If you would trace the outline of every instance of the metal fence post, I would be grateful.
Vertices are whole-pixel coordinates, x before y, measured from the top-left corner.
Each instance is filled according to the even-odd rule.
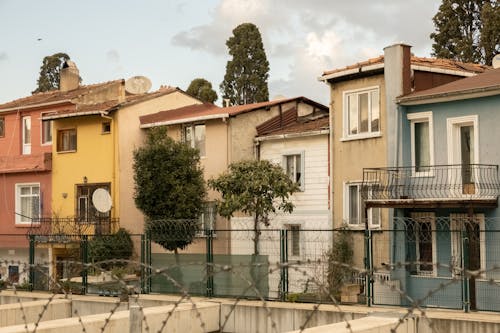
[[[205,229],[206,241],[206,269],[207,273],[206,290],[206,296],[211,298],[214,294],[214,279],[213,274],[214,270],[213,265],[214,264],[213,257],[213,230]]]
[[[145,266],[146,265],[145,258],[145,235],[141,234],[140,252],[141,272],[140,281],[141,289],[141,293],[146,293],[145,286],[146,285],[145,280],[146,271]]]
[[[145,246],[147,269],[147,278],[146,283],[147,281],[146,287],[147,293],[151,293],[152,279],[152,259],[151,238],[151,234],[149,231],[146,235],[146,248]]]
[[[469,312],[471,303],[470,304],[470,299],[469,278],[467,277],[466,270],[468,269],[469,265],[468,245],[469,241],[469,236],[467,232],[467,228],[464,226],[461,231],[462,245],[462,259],[461,257],[462,263],[462,268],[463,272],[462,273],[463,293],[462,297],[463,301],[463,308],[464,312]]]
[[[129,312],[129,332],[132,333],[142,332],[142,328],[143,314],[140,307],[137,303],[130,305]]]
[[[365,279],[366,301],[366,305],[370,307],[373,303],[372,294],[372,288],[373,272],[372,261],[373,249],[371,229],[365,227],[365,240],[364,244],[365,248],[365,272],[366,270]]]
[[[35,277],[35,264],[34,266],[35,260],[35,235],[29,235],[29,285],[30,291],[33,291],[34,287]]]
[[[288,293],[288,236],[288,230],[284,229],[280,230],[280,290],[280,297],[281,301],[286,301]]]
[[[82,272],[81,270],[82,284],[81,289],[84,296],[87,292],[88,284],[88,278],[87,280],[88,274],[87,268],[88,260],[88,237],[87,235],[83,235],[81,241],[81,252]]]

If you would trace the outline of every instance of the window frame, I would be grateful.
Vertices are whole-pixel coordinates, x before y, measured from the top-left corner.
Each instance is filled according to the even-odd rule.
[[[459,255],[461,260],[462,252],[462,242],[460,230],[459,226],[462,219],[468,220],[469,218],[468,214],[460,213],[451,213],[450,216],[451,248],[451,256],[450,260],[453,264],[453,257]],[[484,213],[477,213],[473,215],[474,223],[478,222],[477,223],[479,227],[480,259],[480,271],[478,278],[486,279],[486,253],[487,255],[486,246],[485,217]],[[460,262],[460,271],[454,270],[452,271],[452,275],[455,277],[461,276],[462,262]]]
[[[200,158],[202,158],[206,157],[206,124],[204,123],[191,123],[189,124],[184,124],[181,129],[182,131],[181,135],[182,141],[185,143],[189,143],[190,148],[195,148],[199,150],[200,154]],[[197,147],[196,144],[196,127],[198,126],[203,126],[204,130],[203,131],[203,150]],[[189,140],[187,140],[186,130],[189,128],[190,130],[191,136]]]
[[[31,153],[32,141],[32,127],[31,116],[23,116],[21,122],[22,129],[21,130],[22,139],[21,137],[22,148],[21,146],[22,151],[22,155],[30,155]],[[29,138],[29,140],[25,139]]]
[[[410,274],[414,276],[429,277],[436,277],[437,275],[436,262],[437,264],[437,256],[436,223],[436,219],[435,212],[411,212],[410,214],[412,221],[415,225],[418,223],[429,223],[426,221],[418,221],[418,219],[430,219],[431,229],[431,244],[432,270],[422,270],[420,264],[416,264],[416,274]],[[416,262],[420,262],[420,248],[419,233],[416,233],[414,228],[413,232],[415,232],[415,258]]]
[[[15,186],[15,224],[20,226],[36,224],[40,223],[39,221],[33,222],[33,218],[40,218],[42,213],[42,195],[40,183],[16,183]],[[30,221],[22,221],[23,216],[19,215],[22,214],[21,209],[21,197],[38,197],[38,216],[32,216]],[[30,186],[30,193],[33,187],[38,187],[38,195],[33,195],[31,192],[30,195],[21,195],[21,188]]]
[[[364,200],[362,196],[362,191],[363,181],[349,181],[344,183],[344,196],[343,219],[344,223],[351,228],[360,229],[365,229],[365,219],[367,219],[368,229],[380,229],[382,221],[381,210],[380,208],[374,208],[372,207],[367,209],[367,215],[365,218],[364,205]],[[357,189],[358,215],[356,219],[359,223],[351,223],[351,220],[353,220],[350,215],[351,210],[350,203],[351,205],[350,188],[355,186]],[[375,224],[373,220],[373,210],[376,210],[378,217],[378,224]],[[371,187],[378,184],[373,184],[369,186]],[[371,191],[371,188],[368,190]]]
[[[77,129],[78,128],[75,127],[71,128],[66,128],[58,129],[57,132],[57,138],[56,149],[58,153],[68,153],[75,152],[77,151],[78,143],[78,138]],[[70,131],[74,131],[75,142],[74,145],[74,149],[63,150],[62,147],[62,133],[67,132],[72,132]]]
[[[357,89],[343,91],[342,95],[343,107],[343,136],[339,141],[347,141],[361,139],[372,138],[381,136],[381,109],[380,86],[371,86]],[[368,93],[369,98],[368,101],[368,131],[354,134],[350,134],[349,119],[349,104],[348,102],[349,96],[355,95],[358,96],[364,93]],[[372,122],[372,102],[371,93],[376,92],[378,96],[378,131],[371,130]],[[359,104],[357,110],[358,120],[359,118]],[[360,127],[358,123],[358,132]]]
[[[301,229],[302,231],[301,224],[294,223],[296,224],[290,223],[292,224],[286,224],[285,226],[287,230],[287,246],[288,250],[287,254],[289,258],[298,258],[300,257],[302,252],[301,249]],[[294,235],[298,236],[295,240]],[[294,251],[297,250],[297,252]]]
[[[433,169],[431,168],[427,171],[417,171],[416,159],[415,124],[419,123],[423,123],[427,122],[429,127],[429,166],[434,165],[434,146],[433,123],[433,115],[432,111],[412,113],[407,114],[407,118],[410,122],[410,130],[411,152],[412,177],[430,177],[434,175]]]
[[[105,121],[101,123],[101,134],[111,134],[111,121]],[[106,130],[105,127],[108,127],[109,125],[109,130]]]
[[[297,160],[297,155],[300,159],[300,176],[299,191],[304,193],[305,189],[305,151],[303,150],[295,150],[293,151],[289,151],[285,152],[282,156],[282,167],[286,175],[287,174],[290,178],[290,176],[287,171],[288,167],[288,157],[293,156],[295,156],[295,165]],[[297,182],[296,177],[292,178],[294,179],[291,178],[292,181]],[[296,164],[294,170],[298,171],[297,170],[297,169]],[[298,172],[295,172],[295,177],[297,173]]]
[[[0,138],[4,138],[5,137],[5,133],[6,127],[5,118],[4,116],[0,116]]]
[[[88,223],[105,221],[111,218],[111,210],[105,213],[101,213],[95,208],[93,204],[92,199],[93,194],[97,189],[102,188],[106,190],[111,194],[111,183],[85,183],[81,184],[75,184],[75,218],[78,222],[83,223]],[[81,206],[82,198],[85,203],[86,207],[85,206],[84,216],[81,215]],[[82,193],[83,188],[88,188],[88,194]],[[90,213],[94,212],[93,217]]]
[[[42,146],[47,146],[52,144],[53,142],[53,120],[43,120],[43,118],[44,114],[48,114],[48,112],[43,112],[42,114],[41,112],[40,123],[40,141]],[[45,141],[46,126],[48,126],[48,127],[50,134],[50,141]]]

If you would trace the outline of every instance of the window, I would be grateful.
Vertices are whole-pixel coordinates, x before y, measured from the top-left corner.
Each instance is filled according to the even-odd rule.
[[[102,134],[107,134],[111,133],[111,122],[103,122],[102,125]]]
[[[59,152],[76,151],[77,147],[77,134],[76,129],[65,129],[63,130],[59,130],[57,134],[57,151]]]
[[[283,167],[286,173],[290,178],[294,182],[298,183],[301,191],[305,191],[304,167],[304,151],[299,153],[295,153],[289,154],[283,156]]]
[[[52,125],[53,121],[51,120],[47,120],[49,121],[42,121],[42,144],[48,144],[52,143]]]
[[[361,138],[379,135],[380,129],[380,114],[379,87],[360,90],[344,92],[344,137]]]
[[[22,118],[22,154],[31,154],[31,117],[27,116]]]
[[[37,222],[32,220],[40,218],[40,184],[16,184],[16,223],[20,223],[18,224]]]
[[[288,251],[288,255],[291,256],[300,256],[300,225],[295,224],[293,225],[288,225],[287,227],[288,231],[287,233]]]
[[[463,272],[463,263],[462,259],[463,255],[462,250],[463,245],[462,234],[463,233],[468,236],[467,249],[468,260],[466,269],[476,271],[480,271],[480,278],[486,278],[485,273],[487,273],[486,266],[485,221],[484,214],[474,214],[472,222],[467,214],[455,213],[450,215],[451,249],[451,255],[450,264],[454,276],[460,276]]]
[[[434,265],[437,261],[436,246],[435,214],[432,212],[412,212],[410,222],[408,225],[408,238],[410,246],[409,253],[411,254],[410,261],[417,263],[411,268],[413,274],[427,276],[435,276],[436,271]]]
[[[215,202],[206,202],[204,205],[204,210],[202,214],[200,215],[199,220],[199,227],[198,236],[205,236],[205,231],[210,230],[214,230],[215,228],[216,214],[216,209]]]
[[[364,207],[365,207],[361,191],[362,186],[362,182],[357,182],[353,183],[349,183],[345,184],[345,192],[344,196],[345,200],[344,215],[344,220],[349,226],[356,227],[365,227],[365,218],[368,218],[368,226],[371,228],[379,228],[381,219],[380,214],[380,208],[372,207],[367,210],[367,214],[365,217]],[[371,187],[367,190],[371,193]]]
[[[0,117],[0,138],[5,137],[5,119],[4,117]]]
[[[19,281],[19,266],[15,265],[9,265],[8,268],[8,281],[11,283],[18,283]]]
[[[96,209],[92,200],[92,197],[95,191],[100,188],[105,189],[109,194],[110,190],[110,183],[104,184],[91,184],[77,185],[76,192],[77,207],[76,212],[77,220],[81,222],[94,222],[109,218],[110,216],[110,211],[104,213],[100,212]]]
[[[188,125],[183,128],[183,141],[193,148],[197,148],[200,152],[200,156],[205,156],[205,124],[199,124],[197,125]]]
[[[408,114],[407,117],[410,121],[411,127],[411,150],[412,166],[414,166],[412,172],[414,176],[426,176],[431,175],[429,166],[433,165],[434,161],[433,154],[433,133],[432,112],[422,112],[420,113]]]

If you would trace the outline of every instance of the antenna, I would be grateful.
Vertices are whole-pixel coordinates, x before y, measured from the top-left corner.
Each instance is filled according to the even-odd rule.
[[[497,54],[493,57],[492,61],[492,65],[494,69],[496,69],[500,68],[500,53],[498,54]]]
[[[106,189],[102,188],[97,188],[94,192],[92,196],[92,202],[94,206],[98,211],[102,213],[106,213],[109,212],[112,206],[112,202],[111,197],[109,193]]]
[[[144,76],[134,76],[126,80],[125,85],[125,91],[131,94],[142,94],[148,92],[151,88],[152,85],[151,80]]]

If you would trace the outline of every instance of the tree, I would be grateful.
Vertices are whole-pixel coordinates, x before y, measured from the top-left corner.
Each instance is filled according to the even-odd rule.
[[[121,259],[123,260],[130,259],[133,253],[133,243],[129,232],[125,228],[121,228],[113,235],[95,236],[89,241],[88,248],[89,256],[92,262],[96,262]],[[119,262],[112,264],[103,262],[102,267],[107,268],[114,266],[119,266],[123,264]]]
[[[197,228],[197,220],[203,209],[203,203],[206,191],[202,170],[199,165],[199,151],[181,142],[177,142],[167,136],[166,128],[161,127],[151,129],[148,133],[145,145],[134,151],[134,170],[135,192],[134,196],[135,204],[146,216],[145,231],[151,235],[151,239],[168,250],[177,252],[178,248],[183,249],[193,241]]]
[[[56,53],[52,55],[44,57],[40,69],[40,75],[37,81],[37,89],[32,92],[36,93],[59,89],[60,71],[65,61],[69,60],[71,58],[65,53]]]
[[[254,228],[254,254],[259,254],[258,247],[260,233],[259,222],[269,227],[269,214],[274,213],[279,210],[288,213],[293,211],[294,206],[290,199],[290,195],[297,191],[299,187],[286,175],[281,167],[263,159],[262,161],[245,161],[231,164],[226,172],[215,179],[210,179],[208,183],[211,188],[220,192],[223,198],[217,202],[218,211],[220,215],[227,218],[231,218],[235,212],[240,211],[246,214],[253,216]]]
[[[267,59],[259,30],[253,23],[244,23],[233,29],[233,36],[228,39],[226,44],[233,59],[227,62],[224,79],[220,86],[221,91],[224,99],[229,99],[232,104],[245,104],[268,101],[269,97],[268,86],[267,82],[269,75],[269,63]]]
[[[490,65],[495,54],[500,51],[500,8],[495,0],[443,0],[438,11],[433,18],[436,31],[430,35],[434,42],[432,55],[441,58],[445,58],[452,59],[464,62],[472,62]]]
[[[212,88],[212,84],[205,79],[201,78],[195,78],[190,84],[186,91],[189,94],[205,102],[214,103],[218,97],[216,92]]]

